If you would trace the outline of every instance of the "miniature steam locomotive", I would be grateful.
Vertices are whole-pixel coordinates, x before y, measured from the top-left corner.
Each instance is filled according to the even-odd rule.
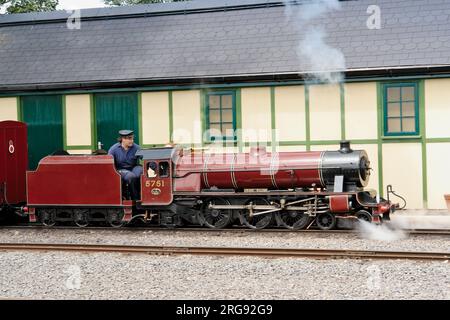
[[[387,200],[377,198],[375,191],[363,189],[368,185],[370,174],[370,162],[366,152],[351,150],[349,142],[343,141],[338,151],[315,152],[268,152],[263,148],[253,148],[247,153],[212,153],[183,148],[176,146],[140,150],[137,155],[142,159],[143,173],[140,179],[141,197],[138,201],[129,200],[127,190],[114,166],[113,158],[108,155],[80,155],[48,156],[41,160],[36,171],[27,171],[27,141],[26,125],[20,122],[8,121],[0,123],[0,146],[1,150],[0,171],[1,192],[0,196],[1,216],[14,212],[32,222],[40,222],[47,226],[69,223],[82,227],[97,223],[106,223],[116,228],[135,221],[142,223],[172,227],[187,225],[199,225],[211,228],[225,228],[232,225],[243,225],[256,230],[272,226],[294,229],[301,229],[313,225],[325,230],[335,228],[339,219],[357,219],[378,223],[389,218],[396,206]]]

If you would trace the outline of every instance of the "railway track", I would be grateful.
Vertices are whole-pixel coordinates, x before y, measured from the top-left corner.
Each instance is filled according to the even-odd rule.
[[[0,250],[5,251],[48,251],[71,252],[94,253],[114,253],[137,254],[160,255],[194,255],[237,256],[246,256],[269,257],[276,258],[280,257],[299,258],[317,258],[321,259],[330,258],[363,259],[393,259],[426,260],[441,261],[450,259],[450,253],[436,252],[406,252],[384,251],[345,250],[327,249],[258,248],[238,248],[216,247],[178,247],[114,245],[71,244],[41,244],[19,243],[0,243]]]
[[[190,228],[178,228],[172,229],[157,227],[123,227],[118,229],[110,227],[89,227],[81,228],[73,226],[56,226],[51,228],[39,225],[27,225],[25,226],[0,226],[0,229],[21,230],[27,229],[56,230],[81,230],[104,231],[118,230],[130,232],[139,231],[166,232],[200,232],[217,234],[218,233],[255,233],[253,232],[262,233],[303,233],[307,234],[310,233],[333,234],[357,234],[361,232],[356,229],[346,229],[324,230],[315,229],[301,230],[277,229],[257,229],[259,230],[245,228],[241,227],[224,229],[218,229],[198,228],[194,227]],[[400,229],[409,235],[425,235],[450,236],[450,229]]]

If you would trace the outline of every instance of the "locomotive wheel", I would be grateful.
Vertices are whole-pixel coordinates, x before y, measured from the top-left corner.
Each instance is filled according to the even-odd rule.
[[[310,221],[310,216],[300,211],[292,211],[286,210],[284,211],[279,212],[281,213],[275,215],[276,220],[278,224],[279,225],[285,228],[294,230],[303,229],[307,226]]]
[[[357,217],[359,221],[364,221],[370,223],[372,222],[372,216],[368,211],[364,210],[361,210],[356,213],[356,217]]]
[[[77,226],[81,228],[86,227],[89,225],[88,214],[88,210],[75,210],[74,212],[73,219],[74,217],[74,222]]]
[[[41,211],[40,212],[40,219],[41,223],[45,226],[50,227],[54,226],[56,223],[56,210],[54,209],[45,209]]]
[[[221,198],[215,198],[213,199],[209,199],[205,201],[200,213],[199,214],[199,219],[201,224],[207,226],[208,228],[219,229],[227,227],[231,222],[233,214],[233,211],[230,209],[221,210],[217,209],[213,209],[209,208],[209,204],[218,205],[230,205],[230,202],[228,200]]]
[[[324,212],[326,213],[321,213],[317,215],[316,219],[316,223],[318,227],[322,230],[328,230],[333,229],[336,225],[336,217],[330,212]]]
[[[108,221],[111,227],[115,228],[119,228],[123,226],[125,224],[122,222],[123,216],[123,212],[120,211],[122,210],[109,210],[108,209],[107,214]]]
[[[242,210],[238,213],[242,224],[252,229],[262,229],[268,227],[273,221],[273,217],[274,217],[273,213],[261,214],[263,215],[250,216],[249,210]],[[254,205],[267,205],[271,204],[266,200],[261,198],[256,198],[254,199],[250,199],[245,202],[245,205],[249,205],[251,203]],[[267,211],[265,210],[254,210],[255,214],[259,211]]]

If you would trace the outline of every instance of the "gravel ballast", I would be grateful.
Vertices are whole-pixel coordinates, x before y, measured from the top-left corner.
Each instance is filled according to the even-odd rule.
[[[0,255],[0,299],[214,299],[450,299],[450,266],[448,261],[441,262],[394,260],[325,259],[238,257],[198,256],[157,256],[134,254],[2,251]],[[215,232],[166,230],[162,231],[118,229],[103,230],[81,229],[0,229],[0,243],[53,243],[176,246],[262,247],[366,250],[450,252],[450,236],[409,235],[398,228],[414,220],[406,219],[397,221],[397,227],[394,231],[386,227],[365,226],[357,233],[306,233],[240,232]],[[428,217],[427,224],[442,224],[439,219]],[[448,216],[442,216],[441,221],[447,221]]]
[[[47,253],[1,252],[0,257],[0,267],[3,271],[0,280],[0,298],[41,299],[450,299],[450,270],[448,262],[390,261],[351,260],[337,259],[322,260],[285,258],[271,259],[248,257],[165,256],[131,255],[99,253],[93,254],[65,253]]]

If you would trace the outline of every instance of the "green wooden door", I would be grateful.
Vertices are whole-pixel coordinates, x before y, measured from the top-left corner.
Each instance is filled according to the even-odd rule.
[[[96,94],[95,97],[96,134],[97,138],[97,146],[100,141],[103,149],[108,150],[117,140],[119,130],[126,129],[135,131],[135,143],[139,144],[138,103],[137,93],[112,93],[110,94]]]
[[[21,115],[22,119],[28,126],[28,139],[29,161],[29,170],[35,170],[40,160],[44,157],[51,154],[56,151],[63,149],[63,125],[62,102],[62,96],[58,95],[50,95],[48,96],[26,96],[21,98]]]

